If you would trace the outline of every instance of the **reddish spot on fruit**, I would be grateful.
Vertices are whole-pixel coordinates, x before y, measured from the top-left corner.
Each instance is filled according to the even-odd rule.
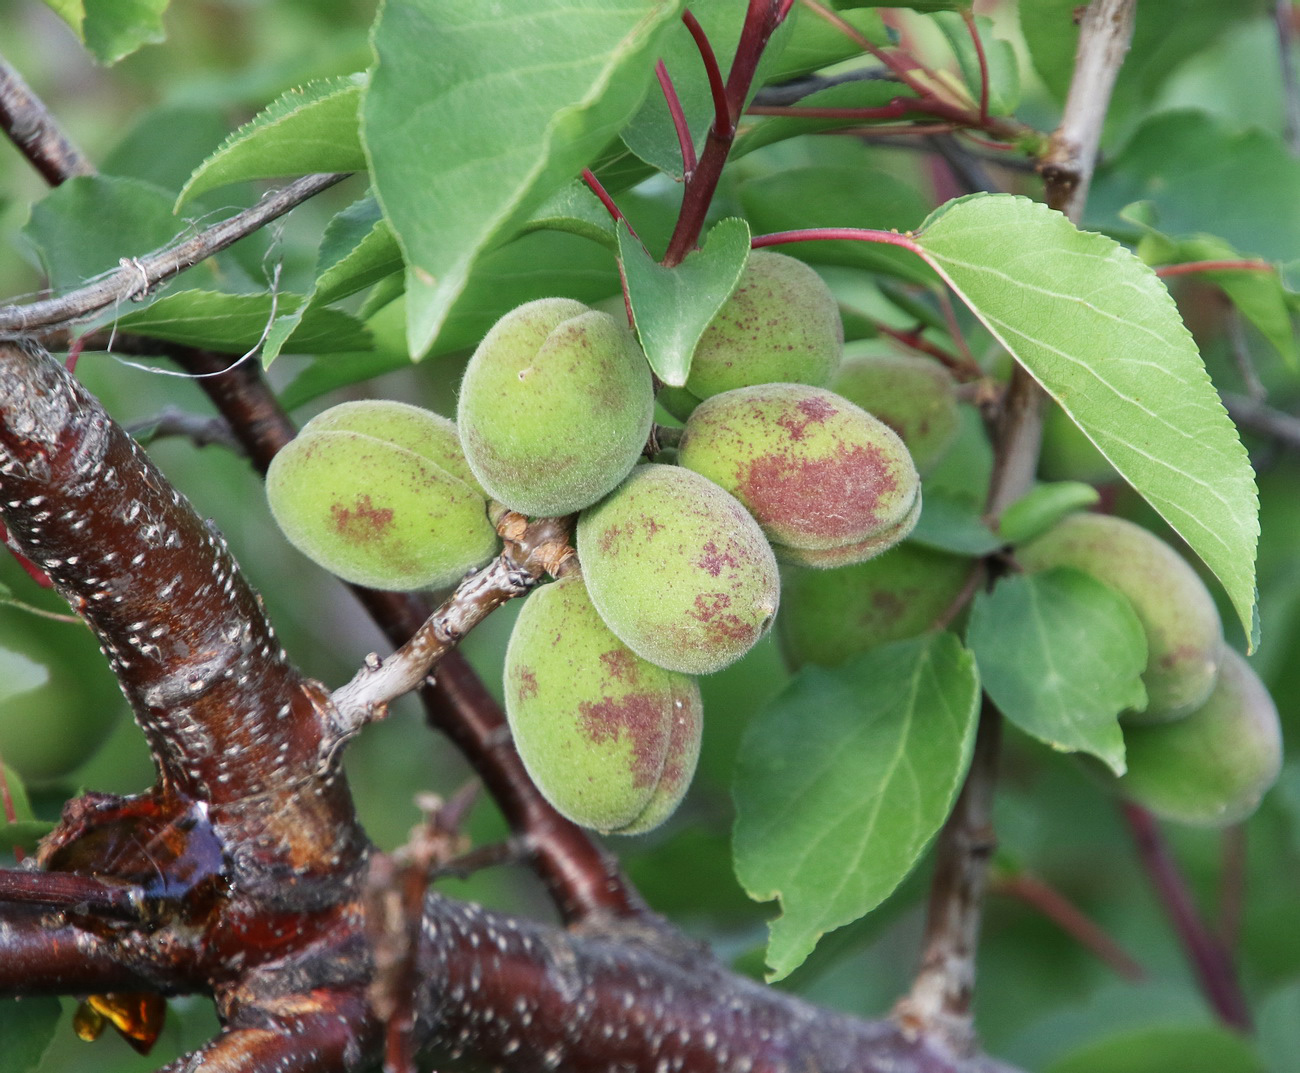
[[[809,425],[822,423],[840,411],[830,401],[823,397],[810,397],[800,400],[796,405],[799,415],[787,413],[777,419],[777,424],[786,430],[791,440],[797,441],[802,440]]]
[[[712,635],[737,640],[753,638],[757,632],[752,626],[730,611],[731,597],[725,593],[701,593],[696,596],[690,615],[703,624]]]
[[[615,649],[601,654],[600,659],[610,676],[617,680],[633,682],[638,678],[638,661],[636,656],[628,650],[622,649]]]
[[[619,701],[607,698],[597,703],[583,702],[578,705],[582,730],[594,744],[603,744],[627,733],[632,749],[632,770],[633,786],[638,788],[651,787],[659,782],[666,745],[662,696],[642,693],[625,694]]]
[[[710,540],[704,545],[702,557],[698,561],[698,565],[713,577],[718,577],[725,566],[736,570],[740,565],[739,561],[728,551],[720,549],[714,541]]]
[[[357,499],[353,508],[348,508],[338,504],[331,505],[331,513],[336,530],[350,541],[362,542],[378,538],[393,525],[394,513],[392,509],[375,507],[369,495],[362,495]]]
[[[834,545],[858,540],[881,525],[878,514],[880,500],[896,491],[897,481],[886,454],[876,447],[858,445],[842,448],[831,458],[803,459],[790,452],[771,453],[754,459],[739,480],[740,494],[762,526],[790,527]]]
[[[527,667],[518,668],[519,683],[517,693],[520,700],[531,699],[537,695],[538,687],[536,676],[532,669]]]

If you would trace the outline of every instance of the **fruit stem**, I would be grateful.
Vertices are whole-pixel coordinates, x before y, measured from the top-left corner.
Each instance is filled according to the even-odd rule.
[[[1157,894],[1183,946],[1202,993],[1214,1012],[1225,1025],[1243,1032],[1252,1031],[1252,1019],[1241,988],[1234,963],[1226,948],[1206,925],[1195,905],[1186,882],[1173,857],[1156,820],[1149,811],[1131,802],[1123,802],[1120,809],[1132,836],[1139,859],[1151,879]]]
[[[989,101],[990,97],[989,70],[985,50],[977,26],[973,8],[966,7],[961,10],[961,15],[971,38],[978,62],[980,78],[979,117],[981,127],[989,120]]]
[[[921,246],[909,235],[894,231],[854,228],[828,228],[801,229],[772,233],[755,237],[751,241],[751,249],[804,241],[832,241],[841,240],[860,241],[897,246],[906,249],[919,256],[924,256]]]
[[[1041,879],[1028,873],[1022,873],[996,878],[991,885],[991,892],[1016,899],[1033,908],[1055,924],[1122,977],[1134,983],[1148,980],[1148,972],[1117,941],[1056,889]]]
[[[656,63],[655,72],[672,120],[679,144],[682,161],[684,178],[688,179],[693,172],[697,163],[693,141],[688,123],[675,88],[662,59]],[[587,173],[584,169],[584,179]],[[682,17],[685,19],[689,12]]]
[[[724,100],[714,91],[715,117],[706,136],[705,145],[696,167],[687,180],[677,221],[662,262],[665,267],[673,267],[681,263],[698,242],[727,157],[734,142],[737,124],[763,52],[789,6],[778,0],[750,0],[737,49],[725,85]],[[713,57],[712,68],[718,67],[710,45],[700,48],[707,70]],[[698,36],[691,30],[698,44],[704,39],[703,30]],[[714,86],[714,77],[710,72],[710,85]]]

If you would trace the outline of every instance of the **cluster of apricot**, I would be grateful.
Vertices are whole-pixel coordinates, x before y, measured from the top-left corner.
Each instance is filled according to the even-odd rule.
[[[542,299],[517,308],[495,324],[470,359],[461,388],[457,423],[401,402],[351,402],[322,413],[276,459],[267,480],[272,510],[289,539],[317,562],[348,580],[379,588],[426,588],[453,584],[499,550],[487,502],[533,517],[576,516],[577,567],[526,598],[504,661],[507,713],[519,752],[536,784],[560,812],[586,827],[628,833],[650,830],[672,813],[690,781],[698,757],[702,714],[696,675],[714,672],[742,656],[767,630],[785,593],[779,633],[788,663],[836,664],[866,649],[928,631],[960,602],[973,562],[905,540],[920,512],[920,477],[951,447],[960,421],[955,384],[946,369],[930,359],[861,354],[846,358],[836,300],[815,272],[792,258],[761,250],[699,342],[685,386],[658,389],[634,335],[614,317],[566,298]],[[1279,772],[1280,738],[1276,709],[1249,665],[1226,645],[1214,601],[1190,565],[1148,530],[1116,518],[1079,513],[1013,550],[1024,570],[1081,569],[1129,599],[1147,635],[1146,708],[1123,716],[1128,768],[1117,789],[1167,817],[1198,823],[1228,823],[1249,813]],[[686,424],[674,447],[660,449],[655,404]]]
[[[889,425],[845,397],[895,368],[842,370],[843,332],[834,297],[813,270],[785,255],[759,251],[697,347],[685,387],[660,391],[660,403],[686,423],[675,448],[660,450],[653,432],[656,395],[650,367],[633,334],[613,317],[566,298],[542,299],[517,308],[491,328],[470,360],[462,383],[456,424],[418,408],[391,402],[347,403],[319,415],[277,458],[267,478],[272,512],[292,543],[348,581],[384,588],[436,587],[482,565],[497,550],[486,501],[532,517],[576,516],[577,568],[528,596],[512,635],[504,666],[507,712],[519,752],[538,787],[565,816],[601,831],[637,832],[650,829],[672,813],[691,779],[699,749],[702,710],[694,675],[711,673],[739,658],[763,635],[776,614],[781,586],[777,560],[825,568],[866,561],[908,536],[920,512],[920,480],[906,444]],[[838,374],[843,394],[825,387]]]

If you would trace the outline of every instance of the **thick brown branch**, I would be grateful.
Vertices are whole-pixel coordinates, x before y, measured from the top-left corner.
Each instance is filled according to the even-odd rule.
[[[288,664],[257,598],[240,573],[218,531],[205,524],[137,446],[60,364],[32,346],[0,344],[0,510],[13,542],[51,576],[57,588],[93,628],[144,732],[160,770],[162,789],[211,806],[213,824],[238,823],[241,844],[262,837],[267,856],[279,855],[286,868],[338,860],[357,851],[350,800],[340,783],[313,795],[304,792],[288,772],[324,773],[334,758],[323,756],[329,696]]]
[[[62,921],[57,914],[28,905],[8,904],[0,898],[0,996],[83,993],[138,990],[150,987],[151,981],[126,966],[116,943],[96,933]]]
[[[18,72],[0,56],[0,127],[50,185],[57,185],[75,176],[93,174],[94,167],[64,135],[42,101],[33,94]]]

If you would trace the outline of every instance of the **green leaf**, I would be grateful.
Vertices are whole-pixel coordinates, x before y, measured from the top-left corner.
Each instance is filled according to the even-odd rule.
[[[861,55],[863,49],[838,27],[796,3],[786,21],[793,29],[780,52],[770,64],[760,68],[764,83],[782,83]],[[884,47],[893,44],[890,35],[875,5],[845,12],[839,17],[874,44]]]
[[[1288,365],[1295,370],[1300,363],[1288,300],[1289,296],[1278,270],[1213,270],[1198,275],[1217,284],[1240,311],[1273,346]],[[1246,259],[1239,251],[1215,236],[1201,235],[1176,241],[1151,228],[1138,244],[1138,254],[1146,263],[1158,266],[1203,261]],[[1147,215],[1139,212],[1139,204],[1143,209],[1150,203],[1140,203],[1123,210],[1125,220]]]
[[[267,337],[262,350],[263,363],[268,367],[298,331],[305,318],[309,318],[328,304],[357,292],[401,271],[403,264],[398,246],[374,199],[366,196],[340,213],[327,226],[318,255],[314,289],[294,311],[278,316]],[[334,350],[353,349],[353,342],[346,346],[329,348]],[[354,331],[347,338],[354,341],[357,337]],[[305,337],[299,336],[296,342],[300,345]]]
[[[1258,1027],[1259,1048],[1271,1073],[1283,1073],[1300,1053],[1300,980],[1296,980],[1270,993],[1259,1006]]]
[[[984,689],[1006,717],[1031,736],[1063,752],[1088,752],[1104,761],[1119,776],[1125,772],[1123,739],[1118,720],[1120,711],[1145,708],[1146,694],[1140,679],[1148,658],[1144,629],[1127,599],[1077,569],[1054,569],[1043,573],[1005,577],[991,593],[980,593],[973,604],[966,639],[976,656]]]
[[[1148,225],[1173,238],[1194,238],[1212,227],[1213,233],[1235,250],[1277,262],[1293,261],[1300,246],[1300,161],[1291,155],[1279,137],[1261,130],[1236,131],[1221,120],[1193,110],[1158,114],[1139,127],[1121,151],[1099,168],[1089,196],[1087,223],[1124,235],[1135,235],[1135,228],[1124,217],[1124,209],[1135,202],[1148,202]]]
[[[619,3],[559,0],[504,0],[487,19],[480,0],[390,0],[383,9],[372,40],[378,60],[362,109],[363,138],[370,160],[376,193],[407,261],[408,344],[413,357],[427,353],[477,260],[594,159],[639,106],[651,81],[659,36],[680,14],[681,0],[623,0]]]
[[[1099,501],[1100,495],[1092,485],[1071,481],[1060,481],[1038,485],[1004,510],[998,521],[998,533],[1006,543],[1016,544],[1029,540],[1048,530],[1068,514],[1091,507]]]
[[[160,298],[145,308],[122,315],[116,322],[119,329],[172,342],[236,353],[252,350],[263,342],[273,317],[295,313],[304,300],[298,295],[242,294],[238,295],[188,289]],[[319,308],[309,311],[285,343],[285,347],[306,353],[360,350],[369,347],[370,337],[364,326],[353,317],[339,310]]]
[[[30,218],[22,232],[37,250],[51,288],[57,295],[75,289],[102,272],[117,270],[123,258],[138,257],[165,246],[188,230],[189,224],[172,214],[172,195],[160,187],[134,179],[102,176],[76,177],[55,188],[33,207]]]
[[[1258,500],[1249,459],[1170,297],[1154,273],[1109,237],[1079,231],[1061,214],[1023,198],[1004,195],[976,195],[950,203],[931,216],[915,239],[922,252],[996,338],[1057,401],[1122,476],[1158,511],[1219,578],[1250,636],[1255,598],[1255,553],[1258,534]]]
[[[985,54],[989,92],[988,103],[989,115],[1004,116],[1013,114],[1020,101],[1019,67],[1014,49],[1010,42],[994,36],[992,19],[980,15],[974,20]],[[977,52],[965,19],[958,13],[949,11],[936,13],[933,18],[944,34],[957,60],[972,101],[978,106],[981,94],[981,69]]]
[[[686,383],[694,350],[703,332],[738,284],[748,259],[750,232],[744,220],[730,217],[711,228],[703,248],[688,255],[681,264],[670,269],[657,264],[625,226],[619,229],[620,254],[638,337],[653,370],[664,383],[678,387]]]
[[[320,80],[287,92],[235,132],[195,171],[177,197],[177,206],[210,189],[240,181],[321,172],[345,172],[365,169],[366,163],[358,135],[358,110],[367,79],[363,73],[345,77]]]
[[[1161,1026],[1123,1031],[1083,1046],[1052,1064],[1044,1073],[1265,1073],[1264,1067],[1252,1044],[1240,1035],[1222,1027],[1210,1025],[1188,1025],[1184,1026]]]
[[[1006,540],[989,529],[982,519],[980,506],[972,501],[943,490],[932,490],[927,484],[923,490],[921,514],[909,539],[929,547],[969,556],[984,556],[1004,546]]]
[[[18,999],[0,999],[0,1040],[4,1041],[4,1073],[26,1073],[36,1068],[53,1038],[61,1017],[61,1006],[57,998],[43,996]]]
[[[882,901],[908,873],[947,816],[968,765],[975,731],[979,684],[974,662],[953,634],[942,633],[879,648],[832,671],[808,666],[752,723],[740,747],[734,789],[737,811],[734,842],[738,877],[753,899],[781,899],[783,915],[772,924],[768,960],[774,979],[787,975],[803,961],[822,934],[856,920]]]
[[[817,227],[846,227],[904,231],[918,226],[930,207],[914,186],[887,174],[854,166],[821,165],[787,169],[746,182],[738,191],[752,230],[758,234]],[[880,244],[852,241],[812,241],[782,246],[782,251],[814,264],[825,263],[867,269],[921,284],[935,283],[934,274],[902,250]]]
[[[34,814],[26,788],[21,778],[15,770],[7,765],[0,763],[0,772],[3,776],[4,786],[12,806],[15,823],[34,821]],[[24,690],[19,689],[7,691],[6,696]]]
[[[147,44],[165,40],[163,19],[169,0],[46,0],[47,4],[68,24],[99,62],[109,66]]]

